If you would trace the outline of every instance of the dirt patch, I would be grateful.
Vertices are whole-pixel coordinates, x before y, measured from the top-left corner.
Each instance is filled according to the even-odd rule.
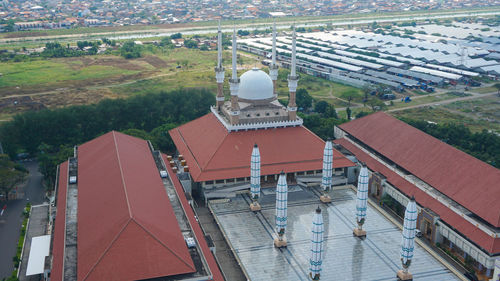
[[[90,87],[105,87],[126,82],[127,81],[133,81],[143,79],[157,73],[157,71],[145,71],[140,73],[127,75],[121,75],[113,77],[100,78],[83,80],[79,80],[63,81],[48,85],[35,85],[20,87],[8,87],[0,88],[0,97],[18,96],[42,94],[45,92],[59,91],[63,91],[75,89],[80,89]]]
[[[119,95],[114,93],[109,88],[104,88],[100,89],[75,89],[53,93],[33,96],[24,96],[0,100],[0,115],[12,115],[29,111],[37,111],[46,108],[53,108],[64,107],[72,105],[81,105],[94,104],[104,99],[115,98],[119,98]]]
[[[91,61],[86,64],[83,65],[87,66],[96,65],[106,66],[110,66],[122,69],[131,70],[145,70],[145,68],[137,64],[135,64],[133,60],[127,60],[120,57],[110,56],[108,57],[95,57],[91,58]]]
[[[95,89],[91,90],[85,89],[77,89],[59,93],[57,94],[50,94],[34,96],[32,98],[34,102],[41,104],[46,107],[49,108],[63,107],[73,105],[79,105],[94,104],[104,99],[111,98],[116,98],[119,96],[106,88],[101,89]]]
[[[149,64],[158,69],[159,68],[167,68],[168,66],[168,64],[163,60],[158,57],[154,56],[148,56],[138,59],[139,60],[149,63]]]

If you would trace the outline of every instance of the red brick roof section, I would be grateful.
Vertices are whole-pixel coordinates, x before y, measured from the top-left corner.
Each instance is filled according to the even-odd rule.
[[[279,174],[283,170],[287,172],[295,172],[322,169],[322,159],[325,142],[313,133],[303,126],[261,130],[238,131],[229,133],[211,112],[210,113],[204,116],[172,130],[169,132],[180,154],[184,156],[193,178],[196,182],[211,180],[245,177],[250,177],[250,156],[254,144],[258,144],[261,156],[261,175]],[[337,168],[353,166],[355,165],[339,152],[334,150],[333,168]]]
[[[170,178],[173,184],[178,198],[181,203],[184,212],[188,220],[192,230],[193,231],[204,258],[210,270],[212,277],[213,281],[224,281],[224,279],[220,269],[205,239],[204,234],[196,218],[191,206],[187,200],[182,185],[170,166],[171,165],[167,165],[167,170]],[[167,163],[166,155],[162,154],[163,160]]]
[[[366,164],[370,170],[383,174],[388,182],[393,185],[409,197],[414,195],[418,204],[425,208],[428,208],[438,214],[442,220],[464,235],[470,240],[490,254],[500,253],[500,238],[496,238],[492,237],[478,228],[431,196],[403,178],[367,154],[345,139],[344,138],[333,141],[341,145],[355,155],[358,159]]]
[[[500,170],[465,153],[411,126],[382,112],[378,112],[338,126],[344,131],[408,171],[480,217],[495,227],[500,227]]]
[[[110,132],[78,147],[78,257],[77,272],[78,280],[138,280],[189,273],[196,271],[151,153],[147,141],[116,132]]]
[[[66,208],[66,200],[68,180],[68,161],[60,164],[59,169],[58,183],[57,190],[57,207],[55,223],[54,228],[54,233],[52,245],[52,250],[53,262],[51,272],[51,280],[55,281],[59,281],[63,280],[63,265],[65,242],[65,230]]]

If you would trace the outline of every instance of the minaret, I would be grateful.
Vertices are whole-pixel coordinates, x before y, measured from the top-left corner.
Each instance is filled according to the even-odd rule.
[[[289,121],[295,121],[297,117],[296,93],[298,78],[296,71],[296,36],[295,25],[293,28],[292,43],[292,47],[291,68],[291,72],[288,77],[289,99],[288,107]]]
[[[261,169],[260,152],[256,143],[252,151],[251,160],[251,177],[250,184],[251,196],[253,201],[250,206],[250,209],[255,212],[261,210],[261,207],[257,200],[260,196],[260,180]]]
[[[273,82],[273,88],[274,98],[277,98],[277,84],[278,72],[279,68],[276,62],[276,24],[274,21],[273,27],[273,31],[272,50],[272,62],[269,68],[269,73],[271,78]]]
[[[287,246],[287,244],[285,236],[285,232],[287,224],[287,197],[288,189],[287,185],[286,174],[282,171],[279,177],[276,190],[276,226],[277,236],[274,240],[274,245],[278,248]]]
[[[330,203],[332,198],[328,195],[331,188],[332,183],[333,163],[333,152],[332,143],[329,138],[325,144],[323,157],[323,161],[322,180],[321,185],[323,189],[323,194],[320,198],[321,202],[326,203]]]
[[[366,237],[366,231],[362,229],[362,225],[364,224],[366,217],[368,190],[369,176],[367,167],[363,165],[360,172],[358,179],[357,193],[356,212],[356,216],[358,227],[353,230],[353,234],[358,237]]]
[[[225,76],[225,73],[224,68],[222,64],[222,35],[220,23],[220,19],[219,21],[218,34],[217,41],[218,47],[217,65],[215,69],[217,86],[217,91],[216,102],[217,110],[220,111],[224,103],[223,85]]]
[[[237,51],[236,32],[235,27],[233,31],[232,46],[232,78],[229,80],[230,84],[231,100],[230,121],[233,126],[239,123],[239,118],[240,110],[238,102],[238,97],[239,83],[240,81],[237,75]]]
[[[311,246],[310,269],[310,278],[313,280],[320,280],[320,275],[324,251],[323,247],[324,235],[324,227],[323,218],[321,214],[321,210],[318,205],[318,207],[313,218],[312,233]]]
[[[397,271],[397,277],[401,280],[412,280],[412,274],[408,270],[412,260],[414,251],[414,244],[416,224],[418,214],[416,204],[414,197],[413,196],[407,205],[405,212],[403,227],[402,236],[401,254],[402,270]]]

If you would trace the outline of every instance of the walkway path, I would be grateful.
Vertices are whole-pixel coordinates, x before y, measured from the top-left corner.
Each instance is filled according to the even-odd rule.
[[[25,162],[25,166],[29,171],[30,174],[25,187],[25,199],[11,200],[7,202],[7,208],[0,220],[4,221],[0,223],[0,279],[10,276],[14,269],[13,261],[12,259],[16,254],[17,243],[19,238],[21,226],[23,219],[21,216],[24,208],[29,200],[34,205],[41,204],[44,200],[45,193],[42,184],[42,176],[38,170],[38,163],[35,161]],[[4,203],[0,203],[3,207]]]

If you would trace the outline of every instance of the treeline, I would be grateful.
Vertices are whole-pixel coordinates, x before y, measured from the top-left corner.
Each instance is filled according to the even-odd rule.
[[[48,58],[69,57],[76,57],[86,55],[93,55],[97,54],[98,48],[100,42],[78,41],[77,43],[78,49],[74,49],[69,47],[69,45],[63,47],[60,43],[54,42],[56,43],[46,43],[45,50],[39,54],[40,56]],[[86,46],[91,47],[87,50],[83,50]]]
[[[188,90],[180,89],[175,91],[137,96],[126,99],[104,100],[95,105],[73,106],[51,110],[47,109],[36,112],[28,112],[14,116],[13,120],[4,124],[0,128],[0,140],[6,153],[13,157],[18,153],[25,152],[38,157],[41,170],[49,186],[52,186],[57,164],[67,159],[72,153],[74,145],[78,145],[112,130],[120,131],[150,140],[156,148],[168,153],[175,149],[168,134],[168,130],[201,116],[208,112],[210,105],[215,103],[213,95],[206,90]]]
[[[406,118],[401,118],[401,120],[437,138],[446,143],[498,168],[500,168],[500,136],[496,135],[485,130],[481,132],[475,133],[471,132],[468,128],[461,124],[456,123],[438,124],[429,123],[425,121],[417,120]]]

